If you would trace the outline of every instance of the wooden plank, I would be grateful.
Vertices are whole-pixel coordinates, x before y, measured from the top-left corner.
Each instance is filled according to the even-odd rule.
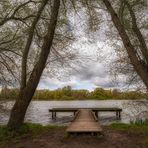
[[[94,111],[122,111],[122,109],[120,108],[111,108],[107,107],[109,108],[53,108],[48,110],[51,112],[55,112],[53,111],[60,112],[72,112],[76,111],[80,109],[90,109]]]
[[[95,115],[98,119],[98,112],[116,112],[116,117],[117,119],[121,119],[121,113],[122,109],[120,108],[113,108],[109,107],[111,108],[55,108],[49,109],[49,112],[53,113],[52,114],[52,119],[56,119],[56,112],[74,112],[74,115],[78,110],[83,109],[91,109],[94,113],[95,111]]]
[[[102,129],[98,122],[96,122],[95,118],[91,110],[85,109],[81,109],[76,116],[74,121],[72,121],[72,122],[68,127],[66,131],[69,133],[73,133],[88,132],[93,132],[97,133],[102,132]]]

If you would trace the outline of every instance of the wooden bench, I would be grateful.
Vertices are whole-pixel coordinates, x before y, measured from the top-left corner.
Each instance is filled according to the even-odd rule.
[[[121,119],[121,115],[122,109],[120,108],[113,108],[107,107],[109,108],[55,108],[49,109],[49,112],[53,113],[52,114],[52,119],[56,120],[56,116],[57,112],[73,112],[75,116],[75,114],[76,112],[81,109],[88,109],[92,110],[95,114],[96,118],[98,118],[98,112],[116,112],[116,119]]]

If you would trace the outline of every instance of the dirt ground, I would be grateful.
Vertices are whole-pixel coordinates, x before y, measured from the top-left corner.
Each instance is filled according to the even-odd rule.
[[[143,140],[145,135],[137,134],[132,134],[127,131],[123,131],[115,130],[107,128],[104,127],[104,136],[100,137],[93,136],[89,135],[81,135],[67,136],[64,128],[58,129],[54,129],[38,135],[39,136],[31,137],[22,137],[21,139],[9,141],[8,142],[4,144],[0,144],[0,148],[148,148],[148,144],[144,143]]]

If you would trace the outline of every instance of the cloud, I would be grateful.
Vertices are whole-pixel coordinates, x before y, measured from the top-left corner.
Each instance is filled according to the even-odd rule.
[[[80,55],[83,59],[80,60],[84,60],[82,64],[77,63],[74,68],[70,70],[69,74],[67,75],[64,70],[62,72],[62,66],[60,70],[59,68],[60,75],[64,75],[59,79],[55,77],[50,78],[46,77],[47,78],[42,79],[38,87],[39,88],[54,89],[63,87],[69,85],[73,88],[76,89],[87,89],[92,90],[96,88],[96,87],[100,87],[108,89],[118,88],[121,89],[125,86],[124,80],[122,76],[118,76],[117,83],[113,83],[112,78],[107,71],[109,67],[106,66],[106,62],[111,62],[111,58],[115,58],[109,53],[111,53],[113,49],[111,49],[111,47],[104,46],[103,44],[99,42],[95,43],[89,43],[88,39],[85,37],[81,37],[73,46],[78,50],[79,50]],[[91,60],[85,60],[85,57],[88,57],[88,55]],[[97,53],[99,53],[99,57],[97,57]],[[101,54],[101,59],[100,57]]]
[[[88,64],[84,67],[80,67],[77,72],[74,72],[73,75],[77,76],[78,79],[83,80],[91,80],[97,77],[101,78],[105,78],[107,75],[107,73],[103,65],[104,64],[100,64],[96,62],[93,62]]]
[[[54,78],[46,78],[40,81],[39,88],[41,88],[54,89],[63,87],[69,85],[73,88],[76,89],[87,89],[92,90],[96,88],[97,87],[107,88],[110,89],[118,87],[123,87],[124,82],[122,77],[117,80],[120,81],[116,84],[112,82],[112,79],[110,75],[108,74],[107,69],[104,64],[97,62],[90,62],[83,66],[80,65],[77,70],[72,70],[72,72],[70,74],[68,79],[63,79],[65,80]]]
[[[78,83],[78,82],[73,79],[74,80],[71,79],[67,81],[63,81],[59,79],[55,78],[45,78],[47,79],[42,79],[39,84],[38,88],[41,89],[55,89],[63,87],[68,85],[72,87],[76,87]]]

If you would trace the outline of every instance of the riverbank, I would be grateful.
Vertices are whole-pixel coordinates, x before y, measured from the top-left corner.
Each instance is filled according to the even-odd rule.
[[[101,99],[97,99],[91,98],[89,99],[32,99],[32,101],[60,101],[58,102],[63,101],[70,101],[68,102],[73,101],[126,101],[124,100],[129,101],[148,101],[148,98],[138,98],[134,99],[124,98],[117,99],[115,98]],[[8,99],[0,98],[1,103],[2,102],[9,101],[16,101],[16,99]]]
[[[96,137],[97,136],[84,135],[72,136],[68,136],[65,132],[66,127],[64,126],[43,126],[36,124],[26,124],[20,129],[19,129],[17,133],[11,132],[9,132],[5,126],[1,126],[0,129],[0,147],[3,148],[19,148],[34,148],[32,147],[41,148],[85,148],[99,148],[97,147],[106,148],[136,148],[140,147],[145,148],[148,146],[148,124],[141,125],[117,124],[112,124],[108,126],[103,126],[104,134],[104,136],[100,136]]]
[[[36,91],[33,97],[33,100],[42,100],[42,101],[46,100],[51,101],[64,101],[73,100],[133,100],[146,99],[148,98],[148,93],[140,91],[122,91],[115,89],[114,90],[101,88],[95,88],[95,89],[91,91],[83,89],[77,90],[73,89],[69,86],[67,86],[65,87],[53,90],[45,89],[36,90]],[[0,100],[14,100],[18,98],[19,94],[19,89],[17,88],[3,88],[0,93]]]

